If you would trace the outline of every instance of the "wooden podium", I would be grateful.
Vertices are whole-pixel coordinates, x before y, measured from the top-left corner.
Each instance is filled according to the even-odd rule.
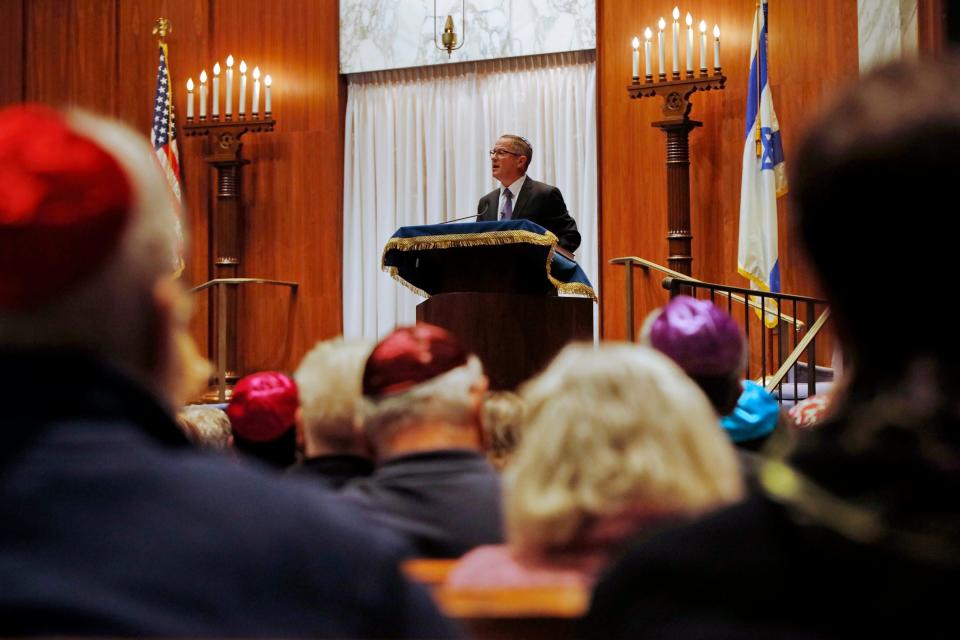
[[[593,291],[588,285],[562,283],[552,276],[546,264],[554,262],[555,237],[536,225],[524,221],[434,226],[447,234],[401,240],[403,256],[394,255],[394,264],[403,264],[399,268],[391,267],[388,259],[389,242],[384,254],[384,268],[406,285],[429,298],[417,306],[417,320],[443,327],[458,337],[466,347],[481,359],[493,390],[512,390],[542,370],[565,345],[574,340],[593,340],[593,299],[585,297],[559,297],[557,288],[575,287],[578,292]],[[450,229],[470,233],[455,233],[456,240],[444,242],[443,237],[451,237]]]

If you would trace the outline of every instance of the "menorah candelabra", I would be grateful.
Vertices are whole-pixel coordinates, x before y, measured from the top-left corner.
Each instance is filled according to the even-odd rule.
[[[210,341],[210,356],[217,367],[217,388],[208,395],[208,399],[222,401],[228,399],[229,391],[239,378],[241,369],[238,357],[238,319],[237,302],[239,285],[252,283],[285,286],[296,292],[298,283],[258,278],[241,278],[242,249],[240,241],[242,206],[241,199],[242,167],[250,162],[242,157],[242,138],[247,134],[273,132],[276,122],[270,111],[269,76],[267,76],[264,114],[258,113],[259,95],[259,69],[255,69],[255,81],[251,114],[245,114],[246,64],[241,62],[240,102],[236,119],[232,112],[232,56],[228,60],[225,106],[222,118],[219,107],[219,64],[214,66],[213,105],[208,118],[207,114],[206,73],[201,74],[200,99],[200,116],[194,119],[192,78],[188,83],[188,99],[187,120],[182,129],[187,137],[206,137],[204,160],[216,170],[215,196],[210,225],[213,244],[209,262],[210,281],[196,287],[194,292],[216,287],[217,293],[210,304],[210,333],[216,332],[217,338]]]
[[[665,22],[662,17],[659,22],[658,45],[659,74],[656,82],[652,76],[650,48],[652,33],[648,27],[645,32],[645,75],[642,83],[639,74],[639,39],[634,39],[633,74],[632,83],[626,87],[631,99],[659,96],[663,98],[663,119],[650,124],[666,133],[667,201],[669,264],[671,269],[689,276],[693,259],[691,253],[689,160],[689,132],[703,123],[688,118],[692,108],[691,95],[697,91],[721,90],[725,87],[726,78],[722,73],[719,60],[719,28],[714,26],[714,62],[713,73],[709,75],[706,65],[706,22],[700,22],[701,49],[699,74],[695,74],[693,67],[693,39],[692,18],[688,12],[686,19],[688,34],[686,49],[686,74],[681,77],[679,61],[679,9],[674,7],[673,48],[672,72],[670,80],[666,76],[663,33]]]

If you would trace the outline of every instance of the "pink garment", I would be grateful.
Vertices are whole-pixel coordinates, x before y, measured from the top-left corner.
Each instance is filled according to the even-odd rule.
[[[449,574],[446,584],[451,589],[471,589],[515,587],[566,586],[582,586],[590,589],[608,560],[609,553],[623,541],[637,533],[643,526],[662,521],[669,516],[646,508],[634,508],[615,515],[610,515],[589,520],[575,540],[563,551],[551,551],[535,556],[518,554],[508,545],[488,545],[479,547],[464,555]]]
[[[486,545],[477,548],[464,555],[452,570],[447,579],[446,586],[452,589],[473,589],[515,587],[572,586],[591,588],[606,558],[596,553],[587,555],[569,554],[536,559],[516,556],[508,545]]]

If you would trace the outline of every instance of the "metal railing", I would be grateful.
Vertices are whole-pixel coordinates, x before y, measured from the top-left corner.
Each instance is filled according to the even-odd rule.
[[[757,291],[746,288],[707,282],[693,278],[639,257],[629,256],[610,260],[611,264],[623,265],[626,269],[626,315],[628,340],[636,341],[636,324],[634,302],[633,267],[639,267],[648,273],[652,270],[666,275],[661,284],[672,297],[680,293],[708,299],[722,307],[743,326],[748,350],[746,378],[757,379],[782,402],[784,398],[784,381],[791,372],[805,366],[805,381],[798,375],[792,375],[792,393],[794,400],[800,396],[800,384],[806,383],[808,397],[816,394],[817,378],[816,355],[817,337],[829,320],[830,314],[827,300],[807,296]],[[759,377],[751,366],[751,356],[759,349]],[[734,303],[739,306],[734,312]]]
[[[189,290],[190,293],[197,293],[212,287],[216,287],[217,299],[216,312],[214,320],[216,327],[216,355],[217,401],[222,402],[227,400],[226,388],[227,384],[227,357],[231,347],[235,350],[235,344],[228,345],[228,314],[224,311],[227,307],[227,294],[228,288],[237,289],[240,285],[253,284],[260,284],[289,287],[295,296],[300,284],[296,282],[259,278],[239,278],[219,278],[210,280]]]

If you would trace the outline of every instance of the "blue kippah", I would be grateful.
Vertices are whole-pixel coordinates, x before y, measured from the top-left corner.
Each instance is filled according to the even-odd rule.
[[[721,418],[721,425],[734,443],[744,442],[764,437],[770,434],[776,426],[779,414],[779,406],[775,398],[761,386],[750,380],[743,382],[743,391],[738,400],[737,405],[732,413]]]

